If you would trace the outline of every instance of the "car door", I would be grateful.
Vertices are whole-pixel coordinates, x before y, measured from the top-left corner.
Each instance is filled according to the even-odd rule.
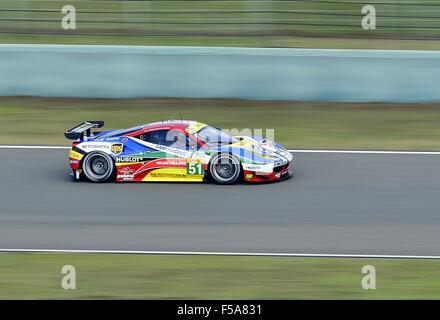
[[[139,139],[143,140],[148,146],[156,151],[151,154],[157,156],[139,169],[143,171],[148,170],[147,174],[142,181],[201,181],[204,173],[202,169],[198,171],[193,170],[193,163],[192,159],[195,155],[197,142],[187,136],[182,130],[176,129],[160,129],[145,133],[139,136]]]

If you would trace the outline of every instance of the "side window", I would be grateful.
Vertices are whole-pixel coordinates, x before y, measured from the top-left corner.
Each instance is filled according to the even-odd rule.
[[[196,150],[197,148],[197,142],[194,140],[188,137],[186,134],[179,130],[170,130],[167,134],[166,140],[166,144],[165,145],[184,150]]]
[[[161,146],[166,139],[166,137],[168,130],[156,130],[158,131],[153,131],[148,133],[142,134],[139,137],[139,139],[144,140],[144,141],[156,144],[161,144]]]
[[[140,135],[139,138],[145,141],[153,143],[185,150],[191,150],[196,148],[197,143],[191,139],[188,138],[182,131],[178,130],[159,130],[155,131]]]
[[[181,149],[186,149],[187,143],[187,138],[185,134],[179,130],[169,130],[166,136],[166,140],[165,145],[168,146]]]

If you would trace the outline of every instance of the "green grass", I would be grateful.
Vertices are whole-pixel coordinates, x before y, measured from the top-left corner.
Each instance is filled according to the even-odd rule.
[[[430,150],[440,150],[440,104],[389,104],[268,101],[185,99],[141,99],[129,100],[14,98],[0,98],[0,144],[57,144],[66,145],[70,144],[63,136],[64,131],[85,120],[106,120],[106,128],[122,128],[160,120],[162,115],[164,119],[179,119],[181,114],[184,119],[195,120],[227,129],[275,129],[275,140],[290,148],[332,148]]]
[[[75,36],[55,35],[51,36],[43,35],[0,35],[0,43],[19,44],[64,44],[87,45],[134,45],[157,46],[203,46],[214,47],[218,46],[227,47],[259,47],[282,48],[300,48],[345,49],[371,49],[394,50],[440,50],[440,41],[436,40],[398,39],[378,39],[344,38],[302,37],[293,36],[291,37],[274,36],[244,37],[233,37],[185,36],[178,37],[172,36],[137,37],[131,36],[108,37],[98,36]]]
[[[135,299],[438,299],[440,295],[440,261],[431,260],[354,259],[250,257],[122,255],[76,254],[1,254],[0,259],[0,299],[98,299],[128,298]],[[364,290],[361,286],[361,267],[368,264],[376,268],[376,290]],[[64,265],[73,265],[76,270],[76,290],[65,290],[61,288],[61,270]]]

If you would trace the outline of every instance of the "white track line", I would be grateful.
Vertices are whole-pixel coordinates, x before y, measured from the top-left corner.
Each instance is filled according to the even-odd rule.
[[[128,251],[120,250],[69,250],[47,249],[0,249],[0,252],[7,253],[7,252],[50,253],[88,253],[123,254],[136,254],[179,255],[195,255],[218,256],[257,256],[280,257],[304,257],[337,258],[357,258],[400,259],[440,259],[440,256],[395,255],[375,255],[353,254],[330,254],[318,253],[314,254],[298,253],[273,253],[257,252],[253,253],[243,252],[219,252],[175,251],[140,251],[132,250]],[[430,151],[396,151],[354,150],[319,150],[297,149],[290,149],[289,152],[296,153],[330,153],[353,154],[392,154],[415,155],[440,155],[440,152]],[[0,149],[70,149],[70,147],[60,146],[28,146],[0,145]]]
[[[319,153],[342,154],[389,154],[412,155],[440,155],[440,151],[400,151],[364,150],[325,150],[303,149],[289,149],[288,151],[292,153]],[[68,146],[36,146],[28,145],[30,146],[22,145],[0,145],[0,149],[65,149],[67,150],[72,148]]]
[[[0,249],[0,253],[79,253],[112,254],[131,254],[154,255],[174,255],[197,256],[250,256],[273,257],[304,257],[327,258],[361,258],[394,259],[440,259],[440,256],[426,255],[376,255],[354,254],[321,254],[319,253],[315,254],[293,253],[263,253],[257,252],[253,253],[243,252],[215,252],[183,251],[151,251],[129,250],[73,250],[51,249]]]
[[[179,251],[135,251],[113,250],[72,250],[50,249],[0,249],[0,252],[7,253],[16,253],[20,252],[35,253],[91,253],[114,254],[139,254],[162,255],[193,255],[216,256],[258,256],[281,257],[313,257],[336,258],[377,258],[400,259],[440,259],[440,256],[418,255],[372,255],[350,254],[312,254],[290,253],[254,253],[232,252],[201,252]],[[415,155],[440,155],[440,152],[406,151],[376,151],[354,150],[317,150],[295,149],[290,149],[289,152],[296,153],[329,153],[352,154],[392,154]],[[10,145],[0,145],[0,149],[70,149],[70,147],[62,146],[32,146]]]

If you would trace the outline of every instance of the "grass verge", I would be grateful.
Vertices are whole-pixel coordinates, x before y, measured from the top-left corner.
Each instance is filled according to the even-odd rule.
[[[230,47],[260,47],[279,48],[344,49],[370,49],[393,50],[440,50],[440,42],[436,40],[424,39],[399,39],[349,38],[328,37],[268,36],[248,37],[240,36],[230,37],[214,36],[153,36],[149,37],[129,36],[115,36],[111,37],[101,36],[40,35],[36,34],[34,35],[0,35],[0,43],[9,44],[58,44],[62,45],[66,44],[77,45],[133,45],[156,46],[197,46]]]
[[[302,258],[250,257],[198,256],[115,255],[111,254],[36,254],[19,253],[15,254],[0,254],[0,299],[111,299],[115,298],[148,299],[438,299],[440,295],[440,261],[432,260]],[[363,275],[361,271],[362,267],[367,264],[376,267],[376,290],[362,290],[361,282]],[[65,290],[61,288],[62,275],[61,270],[64,265],[73,265],[76,270],[76,290]]]
[[[101,119],[106,121],[106,128],[122,128],[161,120],[161,114],[164,119],[177,119],[181,116],[186,119],[195,120],[224,128],[275,129],[275,139],[288,148],[383,149],[422,150],[440,150],[440,104],[392,104],[370,103],[340,103],[272,101],[219,100],[197,99],[133,99],[125,100],[85,99],[3,98],[0,101],[0,144],[53,144],[68,145],[68,141],[63,136],[64,131],[85,120]]]

